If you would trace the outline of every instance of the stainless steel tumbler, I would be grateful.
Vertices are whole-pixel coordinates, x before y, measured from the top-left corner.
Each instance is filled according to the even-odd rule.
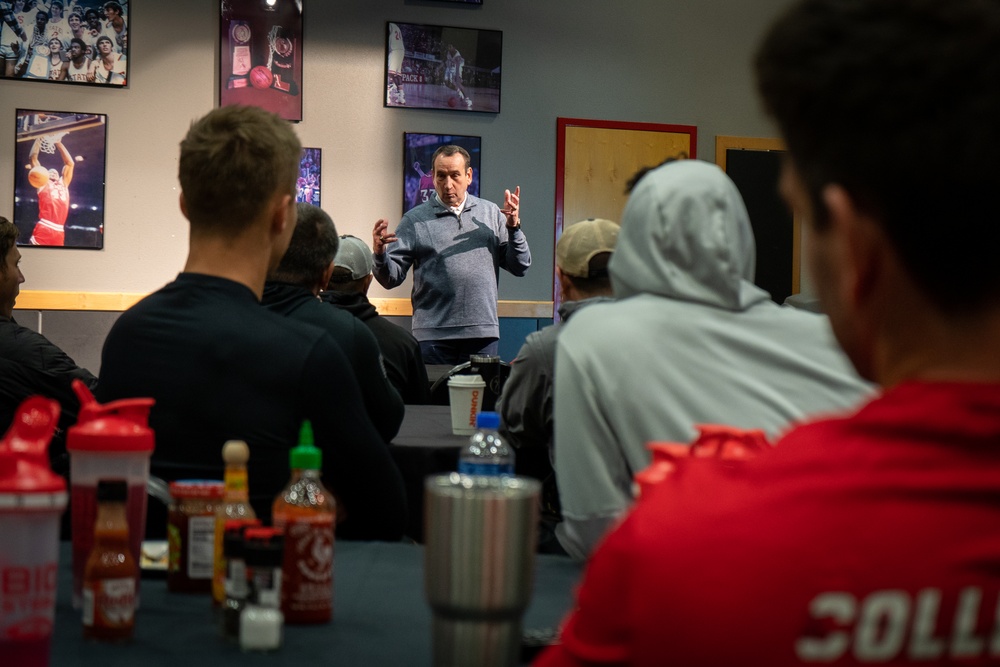
[[[540,482],[530,478],[469,476],[453,474],[427,477],[425,487],[425,592],[433,613],[433,639],[434,663],[437,667],[480,666],[506,667],[516,665],[519,657],[522,617],[532,595]]]

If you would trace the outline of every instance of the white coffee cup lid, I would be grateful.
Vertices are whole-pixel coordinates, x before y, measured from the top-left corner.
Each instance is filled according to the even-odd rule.
[[[456,375],[449,378],[448,383],[449,386],[465,387],[476,387],[478,386],[485,387],[485,382],[480,375]]]

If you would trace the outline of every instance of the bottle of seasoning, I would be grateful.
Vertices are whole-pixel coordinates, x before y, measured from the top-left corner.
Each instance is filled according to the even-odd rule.
[[[246,464],[249,458],[249,449],[245,441],[231,440],[225,443],[222,450],[222,456],[225,463],[224,482],[224,496],[221,504],[217,507],[214,531],[214,565],[212,591],[214,605],[221,606],[225,599],[225,562],[223,552],[223,537],[226,520],[255,519],[256,515],[249,502],[248,481]]]
[[[290,624],[328,623],[332,617],[334,528],[336,509],[332,496],[319,479],[323,452],[314,445],[311,423],[305,420],[300,431],[299,445],[290,451],[291,480],[273,502],[272,511],[274,526],[283,530],[285,540],[281,608],[286,622]]]
[[[283,542],[281,531],[273,528],[248,527],[244,532],[244,556],[247,570],[248,590],[247,602],[240,616],[239,638],[241,648],[246,651],[268,651],[278,649],[282,643],[283,616],[280,607],[282,576]]]
[[[240,617],[245,606],[249,591],[245,557],[244,531],[249,527],[260,525],[260,520],[230,520],[225,523],[223,548],[226,565],[225,591],[226,595],[223,606],[222,633],[225,638],[239,640]]]
[[[167,589],[172,592],[201,593],[211,592],[214,569],[214,534],[216,507],[222,502],[224,486],[222,482],[207,480],[179,480],[170,483],[171,503],[169,507],[167,532],[169,551],[167,577]]]
[[[83,625],[85,638],[106,641],[125,641],[133,636],[138,567],[130,549],[126,505],[128,494],[128,483],[124,480],[99,480],[96,491],[97,515],[94,530],[94,545],[84,568],[83,591]]]

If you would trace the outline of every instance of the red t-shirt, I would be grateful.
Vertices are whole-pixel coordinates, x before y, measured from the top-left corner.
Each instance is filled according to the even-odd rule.
[[[564,626],[561,645],[544,653],[535,664],[545,666],[597,664],[676,665],[923,664],[959,659],[960,664],[1000,664],[1000,384],[907,383],[887,392],[852,416],[805,425],[791,431],[775,447],[737,472],[721,472],[705,460],[692,460],[675,479],[667,480],[645,498],[593,555],[578,595],[578,606]]]

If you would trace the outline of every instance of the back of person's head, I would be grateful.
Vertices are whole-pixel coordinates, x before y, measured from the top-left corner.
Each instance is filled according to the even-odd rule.
[[[321,209],[309,204],[297,203],[297,222],[288,248],[271,278],[275,280],[294,284],[309,288],[314,287],[331,265],[339,246],[339,240],[335,226],[329,215]]]
[[[373,266],[372,251],[363,240],[351,235],[342,235],[340,239],[340,245],[333,261],[334,268],[327,286],[329,291],[350,292],[365,292],[369,281],[367,279],[372,273]]]
[[[626,183],[625,193],[630,194],[634,189],[638,183],[646,174],[660,166],[675,161],[683,159],[688,159],[688,154],[684,150],[675,155],[669,156],[659,163],[659,165],[642,167],[634,173]]]
[[[214,110],[192,124],[180,146],[179,179],[192,229],[201,232],[237,234],[251,225],[266,209],[267,204],[276,195],[294,195],[294,186],[301,154],[301,145],[290,124],[274,114],[253,106],[226,106]]]
[[[671,162],[652,170],[639,181],[624,209],[618,241],[609,266],[615,297],[622,298],[638,294],[652,294],[734,310],[741,309],[768,295],[753,286],[756,257],[754,236],[742,197],[732,180],[717,166],[700,160],[689,159]]]
[[[564,276],[569,278],[575,288],[581,295],[592,296],[611,293],[611,285],[608,270],[608,265],[618,239],[619,225],[615,222],[605,219],[590,218],[568,226],[563,232],[556,245],[556,265]]]
[[[7,257],[9,252],[15,245],[19,235],[19,231],[16,226],[5,217],[0,216],[0,273],[6,274],[7,268]]]
[[[883,229],[913,282],[942,313],[963,313],[1000,302],[1000,273],[994,269],[995,250],[1000,244],[996,193],[1000,191],[1000,169],[996,156],[1000,131],[1000,4],[994,0],[804,0],[795,4],[771,27],[756,56],[758,86],[768,111],[775,117],[789,150],[794,168],[811,200],[817,229],[825,229],[829,219],[822,192],[830,183],[842,186],[861,213],[870,215]]]

